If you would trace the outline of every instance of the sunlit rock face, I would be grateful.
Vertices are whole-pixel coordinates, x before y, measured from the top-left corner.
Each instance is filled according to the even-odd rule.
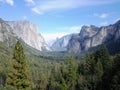
[[[0,41],[3,42],[8,46],[12,46],[15,42],[16,40],[17,42],[17,36],[14,34],[12,29],[9,24],[7,24],[4,20],[0,19]]]
[[[56,39],[56,41],[52,44],[51,49],[54,51],[66,51],[67,49],[67,48],[69,41],[71,38],[73,34],[68,35],[61,37],[63,38]]]
[[[91,48],[94,47],[95,47],[102,44],[102,43],[106,43],[107,44],[108,42],[115,41],[120,38],[120,19],[119,21],[112,25],[106,26],[98,27],[91,25],[93,26],[84,26],[82,27],[80,32],[79,35],[72,36],[71,39],[68,44],[69,48],[68,46],[68,51],[71,52],[77,53],[78,52],[86,51]]]
[[[10,21],[12,22],[7,22],[11,27],[12,28],[14,33],[26,43],[32,47],[41,51],[48,50],[50,50],[45,42],[45,41],[41,34],[39,33],[38,28],[38,27],[30,22],[26,21]]]

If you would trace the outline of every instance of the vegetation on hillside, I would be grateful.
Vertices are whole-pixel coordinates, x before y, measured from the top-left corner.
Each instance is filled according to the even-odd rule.
[[[19,41],[17,42],[13,51],[12,53],[12,49],[7,47],[5,49],[5,45],[0,44],[0,90],[120,90],[120,54],[119,54],[112,56],[109,53],[106,47],[103,45],[96,51],[93,53],[88,53],[82,60],[78,58],[77,59],[71,56],[63,57],[62,57],[60,61],[59,53],[57,56],[53,56],[53,57],[48,54],[46,56],[44,55],[37,56],[27,55],[25,56],[23,48]]]

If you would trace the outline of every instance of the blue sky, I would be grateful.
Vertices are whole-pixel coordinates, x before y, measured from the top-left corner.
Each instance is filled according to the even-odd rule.
[[[45,37],[46,41],[53,39],[57,38],[55,37],[60,37],[66,34],[75,33],[81,32],[80,31],[80,29],[82,25],[90,25],[103,26],[108,25],[114,23],[119,19],[120,19],[120,0],[0,0],[0,18],[1,18],[8,21],[25,20],[27,20],[37,25],[39,29],[39,32]]]

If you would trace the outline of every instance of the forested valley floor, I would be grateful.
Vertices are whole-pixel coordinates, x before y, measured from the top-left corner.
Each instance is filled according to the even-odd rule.
[[[19,41],[18,41],[13,49],[6,47],[2,44],[0,44],[0,90],[120,90],[120,55],[119,53],[115,55],[110,55],[105,45],[101,45],[101,47],[96,51],[91,53],[87,53],[83,58],[77,58],[73,56],[75,55],[67,55],[62,57],[62,54],[54,55],[52,56],[46,55],[46,57],[41,55],[39,56],[26,55],[24,52],[24,49]]]

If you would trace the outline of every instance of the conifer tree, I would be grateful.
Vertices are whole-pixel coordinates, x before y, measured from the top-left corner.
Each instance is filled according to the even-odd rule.
[[[99,78],[101,78],[101,77],[103,74],[103,67],[101,62],[98,58],[97,64],[96,62],[96,66],[95,70],[96,68],[96,73]]]
[[[67,89],[66,80],[65,82],[64,78],[62,78],[61,83],[61,90],[67,90]]]
[[[87,54],[85,58],[85,63],[84,70],[85,68],[84,73],[85,74],[94,74],[95,72],[95,63],[94,56],[91,54]]]
[[[113,69],[112,67],[113,70],[112,73],[112,79],[110,89],[113,90],[120,90],[120,54],[116,55],[113,65]]]
[[[20,42],[18,41],[15,46],[13,53],[12,64],[12,68],[11,66],[12,70],[10,72],[9,74],[8,72],[6,84],[14,87],[18,90],[30,90],[30,85],[29,76],[30,74],[28,68],[28,64],[27,66],[25,55],[23,51],[23,48]]]
[[[102,88],[102,77],[104,73],[102,64],[100,60],[98,59],[97,63],[96,64],[95,72],[97,73],[95,73],[96,79],[96,83],[95,81],[96,87],[97,90],[101,90]]]
[[[103,66],[103,69],[106,70],[109,66],[110,62],[109,64],[110,60],[110,56],[108,51],[105,45],[103,43],[100,48],[98,48],[100,49],[96,51],[95,56],[95,60],[100,60]]]
[[[68,63],[67,71],[68,69],[66,77],[66,81],[68,88],[68,90],[74,90],[76,82],[76,72],[73,60],[73,57],[70,57]]]
[[[110,90],[120,90],[120,71],[118,72],[114,75],[110,85]]]

